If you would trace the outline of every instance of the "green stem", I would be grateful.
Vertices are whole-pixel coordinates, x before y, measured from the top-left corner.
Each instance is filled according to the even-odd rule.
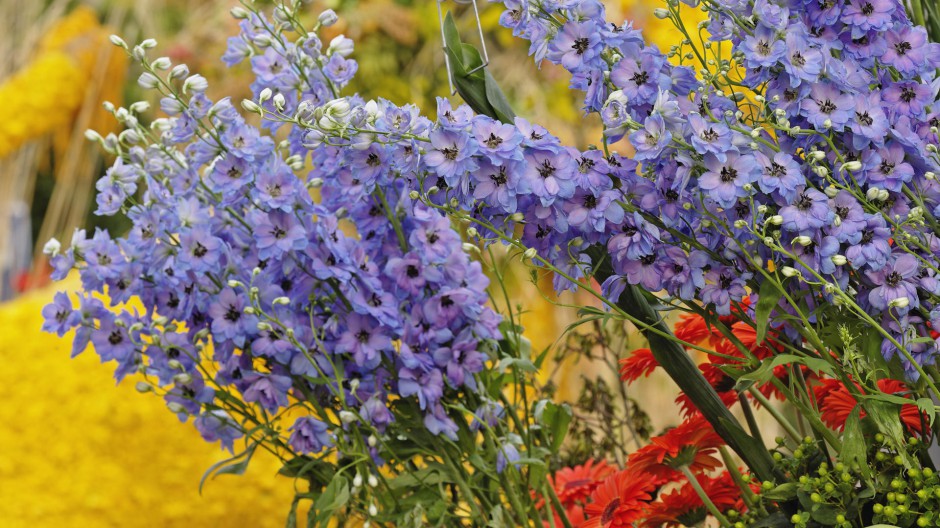
[[[725,527],[733,526],[721,512],[708,496],[696,478],[692,473],[687,466],[683,465],[679,469],[687,478],[690,484],[699,496],[707,509],[719,522],[720,526]]]

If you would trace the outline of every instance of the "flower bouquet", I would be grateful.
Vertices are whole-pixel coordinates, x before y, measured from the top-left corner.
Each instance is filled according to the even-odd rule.
[[[151,39],[134,46],[113,38],[140,66],[139,86],[158,93],[163,116],[151,120],[146,102],[110,109],[126,130],[105,137],[89,132],[116,161],[97,183],[97,213],[126,215],[133,225],[124,236],[78,231],[66,247],[52,240],[47,248],[58,280],[77,267],[84,290],[74,299],[61,292],[44,311],[47,331],[73,334],[75,355],[91,344],[103,361],[116,361],[116,378],[140,372],[139,391],[157,393],[171,411],[234,454],[207,474],[242,472],[258,448],[275,453],[299,489],[286,519],[294,527],[304,502],[309,526],[356,519],[377,526],[840,526],[940,526],[940,479],[928,449],[936,439],[940,279],[938,115],[940,49],[896,0],[669,0],[655,14],[674,23],[678,40],[668,51],[649,46],[629,22],[611,23],[597,0],[506,0],[500,24],[529,43],[535,62],[550,61],[571,73],[571,88],[584,93],[583,111],[600,115],[604,133],[586,150],[564,145],[546,129],[515,114],[478,50],[461,41],[453,16],[441,19],[450,82],[468,105],[439,100],[434,121],[416,107],[343,93],[357,69],[352,41],[340,35],[325,43],[317,35],[337,20],[329,9],[313,20],[304,1],[284,2],[265,14],[248,1],[231,11],[241,24],[222,58],[230,67],[246,61],[254,74],[251,100],[210,99],[205,78],[163,57],[153,58]],[[555,290],[580,290],[594,300],[577,307],[586,351],[601,347],[625,384],[662,368],[678,386],[682,424],[646,441],[623,415],[635,411],[627,396],[603,411],[632,430],[635,450],[624,443],[577,460],[573,447],[590,431],[582,408],[552,402],[534,376],[549,357],[532,351],[502,277],[518,261],[552,277]],[[615,345],[628,324],[644,334],[648,347],[630,351]],[[682,14],[696,8],[709,20],[687,28]],[[923,24],[932,7],[914,2],[910,15]],[[776,421],[776,431],[758,426],[758,413]]]

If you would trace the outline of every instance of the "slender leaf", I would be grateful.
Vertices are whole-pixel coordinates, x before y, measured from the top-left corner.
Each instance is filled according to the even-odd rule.
[[[771,313],[778,304],[783,294],[783,291],[774,280],[764,280],[760,287],[757,305],[755,309],[756,334],[756,343],[760,344],[764,341],[769,324]]]

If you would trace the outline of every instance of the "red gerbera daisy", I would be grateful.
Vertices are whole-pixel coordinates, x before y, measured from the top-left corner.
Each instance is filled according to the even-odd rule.
[[[646,348],[641,348],[633,351],[629,357],[620,360],[620,374],[621,380],[631,383],[642,377],[647,377],[659,366],[650,349]]]
[[[680,340],[697,345],[712,335],[712,330],[710,330],[704,318],[700,315],[687,313],[682,315],[675,324],[673,331],[675,336]]]
[[[636,521],[643,518],[651,498],[650,492],[655,488],[650,477],[629,469],[619,472],[609,477],[599,486],[595,489],[591,496],[591,503],[584,507],[584,512],[589,519],[581,526],[585,528],[621,528],[632,527]]]
[[[586,500],[598,485],[617,470],[603,460],[597,462],[588,459],[585,464],[576,466],[572,468],[563,468],[557,471],[550,480],[561,503],[566,506],[573,503]]]
[[[711,426],[701,415],[696,415],[662,435],[651,439],[651,443],[630,455],[627,464],[631,469],[649,474],[660,479],[675,480],[682,474],[675,468],[686,466],[694,473],[706,472],[721,466],[721,462],[713,456],[715,448],[725,444]]]
[[[813,388],[818,401],[822,420],[829,427],[840,432],[844,429],[846,420],[858,403],[856,399],[839,380],[824,379],[820,380],[820,384]],[[910,433],[923,434],[923,426],[927,421],[914,403],[900,406],[900,419]],[[882,379],[877,382],[879,389],[882,393],[907,397],[908,387],[901,381],[890,379]],[[863,408],[860,412],[860,418],[864,418],[866,414]]]
[[[708,512],[703,502],[692,486],[687,481],[682,486],[667,493],[660,494],[656,502],[651,504],[648,515],[641,526],[647,528],[690,526],[696,526],[706,519]],[[721,512],[738,507],[740,500],[740,491],[731,478],[730,474],[726,471],[714,478],[701,475],[696,478],[708,497]]]

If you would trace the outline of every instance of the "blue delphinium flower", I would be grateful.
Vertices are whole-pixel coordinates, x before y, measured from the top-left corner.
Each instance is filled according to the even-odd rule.
[[[733,150],[721,156],[710,153],[705,154],[704,163],[706,170],[699,178],[698,184],[700,188],[707,192],[708,196],[721,206],[726,208],[734,205],[738,198],[747,196],[746,185],[753,184],[757,179],[760,173],[760,167],[753,155],[742,155]]]
[[[305,416],[297,419],[289,429],[291,433],[289,440],[289,445],[296,451],[301,454],[314,454],[318,453],[324,449],[333,445],[333,439],[328,424],[313,417]]]

